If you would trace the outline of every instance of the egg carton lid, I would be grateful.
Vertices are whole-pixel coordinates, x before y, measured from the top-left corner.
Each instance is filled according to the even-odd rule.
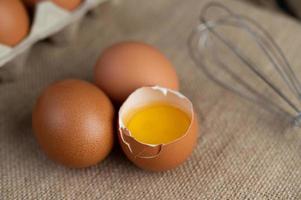
[[[78,8],[74,11],[70,12],[58,6],[50,0],[40,2],[37,6],[36,5],[35,14],[29,35],[20,43],[14,47],[11,47],[0,43],[0,68],[13,59],[17,56],[25,51],[35,43],[40,40],[44,39],[62,30],[63,28],[79,19],[83,16],[90,10],[104,2],[109,0],[84,0]]]

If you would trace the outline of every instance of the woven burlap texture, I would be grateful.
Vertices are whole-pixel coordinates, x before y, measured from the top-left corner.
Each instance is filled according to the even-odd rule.
[[[41,42],[34,46],[29,56],[24,74],[17,81],[0,85],[0,199],[202,199],[301,199],[301,147],[300,129],[287,129],[278,116],[269,112],[218,86],[197,69],[189,56],[187,48],[187,39],[193,27],[197,24],[200,10],[207,0],[159,0],[145,1],[133,0],[131,1],[114,1],[97,8],[97,13],[86,17],[83,21],[77,38],[70,45],[55,45],[48,41]],[[151,173],[138,169],[127,160],[117,145],[108,158],[98,165],[85,169],[68,169],[48,159],[40,149],[32,133],[31,122],[31,110],[40,91],[53,81],[66,78],[79,78],[92,81],[93,66],[102,49],[111,44],[122,40],[138,40],[150,43],[161,49],[174,64],[181,81],[181,91],[191,99],[199,117],[200,133],[197,147],[187,162],[174,170],[157,173]],[[266,11],[238,1],[227,1],[222,1],[234,10],[248,15],[263,24],[273,35],[294,67],[301,73],[300,66],[301,28],[298,22],[270,11]]]

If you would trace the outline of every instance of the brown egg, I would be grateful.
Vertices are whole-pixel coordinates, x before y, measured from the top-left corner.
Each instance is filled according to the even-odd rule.
[[[74,10],[81,4],[82,0],[50,0],[59,6],[67,10],[72,11]],[[31,6],[35,6],[38,3],[44,0],[23,0],[27,5],[33,7]]]
[[[119,113],[119,141],[123,150],[126,155],[134,164],[143,169],[154,171],[160,171],[172,169],[185,161],[192,152],[196,144],[198,128],[196,116],[191,103],[188,98],[176,91],[160,87],[144,87],[138,89],[130,95],[120,108]],[[160,143],[161,142],[153,143],[149,143],[145,141],[141,141],[142,137],[138,138],[140,134],[145,134],[142,132],[150,132],[146,129],[153,129],[154,124],[147,124],[143,118],[142,121],[142,128],[145,127],[145,130],[142,129],[136,136],[131,131],[128,124],[130,120],[129,116],[133,116],[134,111],[155,103],[159,103],[176,107],[189,116],[189,122],[186,130],[180,135],[172,139],[168,142]],[[165,137],[164,134],[170,134],[169,131],[164,124],[163,135],[153,132],[150,134],[151,140],[155,139],[156,140],[160,137]],[[164,123],[166,121],[161,121],[160,118],[164,119],[158,115],[152,117],[158,117],[159,120],[153,120],[157,123]],[[171,122],[173,122],[172,126],[176,126],[173,119]]]
[[[95,86],[85,81],[69,79],[57,82],[47,87],[38,99],[33,112],[32,118],[33,128],[36,137],[41,147],[50,158],[60,163],[70,167],[80,168],[96,164],[104,159],[108,155],[112,148],[113,142],[113,117],[114,113],[112,104],[107,96]]]
[[[179,86],[177,75],[169,60],[157,49],[149,45],[138,42],[123,42],[114,45],[106,49],[101,55],[94,69],[94,77],[96,85],[97,85],[107,93],[110,98],[119,103],[123,101],[136,89],[145,86],[151,86],[158,85],[175,90],[178,90]]]
[[[2,44],[10,46],[14,46],[21,42],[28,34],[29,30],[29,17],[27,12],[23,4],[20,0],[0,0],[0,44]]]
[[[21,0],[28,6],[34,6],[38,3],[44,0]]]

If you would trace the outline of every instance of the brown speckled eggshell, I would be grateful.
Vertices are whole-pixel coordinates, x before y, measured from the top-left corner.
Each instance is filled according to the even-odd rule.
[[[74,10],[81,4],[82,0],[52,0],[52,2],[53,2],[62,8],[66,9],[67,10],[72,11]],[[39,2],[44,1],[42,0],[22,0],[29,6],[34,6]]]
[[[172,169],[178,166],[184,162],[189,157],[196,145],[197,137],[198,126],[197,122],[197,118],[194,116],[191,124],[185,136],[175,142],[165,145],[159,145],[154,147],[137,142],[136,140],[126,134],[123,135],[123,139],[121,139],[121,132],[119,135],[119,141],[124,152],[129,160],[131,160],[134,164],[143,169],[153,171],[163,171]],[[139,151],[137,152],[131,152],[127,145],[123,142],[126,141],[130,145],[133,151]],[[140,154],[140,156],[136,156],[132,153]],[[152,156],[158,153],[159,152],[158,156]],[[147,155],[144,157],[142,156]]]
[[[135,89],[145,86],[152,86],[157,85],[175,90],[179,90],[179,81],[175,70],[169,60],[157,49],[147,44],[139,42],[121,42],[110,47],[105,50],[104,51],[99,58],[94,70],[94,77],[96,85],[97,85],[108,94],[108,96],[116,102],[120,103],[126,99]]]
[[[113,120],[114,114],[113,107],[108,97],[100,90],[95,86],[85,81],[69,79],[57,82],[49,86],[38,99],[32,115],[33,128],[38,142],[47,155],[52,159],[67,166],[79,168],[93,165],[101,161],[108,155],[112,148],[113,142]]]
[[[118,133],[119,142],[124,152],[128,158],[130,160],[139,167],[146,170],[159,171],[169,170],[178,166],[184,162],[191,154],[197,143],[198,129],[197,117],[193,109],[192,104],[189,99],[176,91],[156,86],[157,87],[146,87],[140,88],[133,92],[122,105],[119,111],[119,135]],[[126,123],[127,115],[137,108],[152,104],[156,102],[163,102],[177,107],[187,113],[191,119],[190,125],[184,135],[169,143],[155,145],[143,143],[138,141],[133,137],[132,137],[130,132],[126,127]]]
[[[14,46],[21,42],[28,34],[29,30],[29,17],[27,12],[23,4],[20,0],[0,0],[0,44],[2,44],[10,46]]]

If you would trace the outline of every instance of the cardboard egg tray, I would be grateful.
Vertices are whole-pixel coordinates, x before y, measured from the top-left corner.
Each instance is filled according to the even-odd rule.
[[[80,22],[82,18],[87,12],[92,10],[99,5],[108,0],[84,0],[80,6],[75,10],[71,12],[64,9],[58,6],[51,1],[42,1],[36,6],[33,20],[31,26],[29,35],[20,43],[16,46],[12,47],[0,44],[0,83],[16,79],[22,72],[25,66],[24,66],[31,47],[38,41],[47,38],[51,38],[54,42],[61,43],[65,43],[71,40],[76,34],[79,27]]]

